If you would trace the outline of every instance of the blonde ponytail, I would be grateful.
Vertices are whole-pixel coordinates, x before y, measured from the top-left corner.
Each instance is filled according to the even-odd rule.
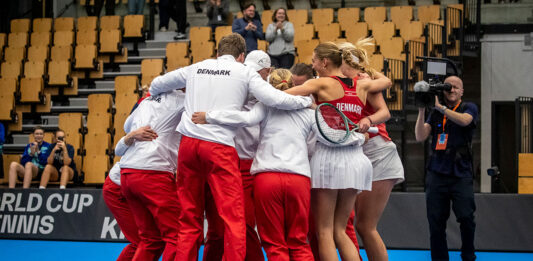
[[[354,44],[348,42],[340,43],[339,48],[342,52],[342,58],[345,63],[351,67],[362,71],[367,73],[372,78],[376,74],[376,70],[370,68],[369,57],[367,51],[365,47],[374,45],[372,38],[365,38],[359,40]]]
[[[285,69],[276,69],[271,72],[269,79],[269,83],[274,87],[279,90],[283,91],[288,89],[294,87],[294,85],[292,79],[292,74],[289,70]]]

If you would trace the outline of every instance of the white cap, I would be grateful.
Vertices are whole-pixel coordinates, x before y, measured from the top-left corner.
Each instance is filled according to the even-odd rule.
[[[268,54],[261,50],[254,50],[249,53],[246,57],[244,64],[247,66],[249,66],[256,71],[260,71],[261,69],[268,68],[271,66],[271,62],[270,58]]]

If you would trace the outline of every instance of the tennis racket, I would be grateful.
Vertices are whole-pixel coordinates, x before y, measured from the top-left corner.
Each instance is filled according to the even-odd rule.
[[[350,137],[351,133],[359,130],[359,125],[354,123],[342,112],[333,105],[328,103],[321,103],[316,109],[315,114],[317,126],[320,133],[326,140],[332,143],[336,144],[340,144],[346,141]],[[378,133],[378,127],[370,127],[367,132],[374,133]]]

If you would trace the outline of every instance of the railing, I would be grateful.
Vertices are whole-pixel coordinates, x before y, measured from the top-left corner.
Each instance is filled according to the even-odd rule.
[[[452,48],[447,50],[446,56],[460,56],[462,53],[464,40],[463,25],[464,18],[463,14],[463,10],[453,7],[447,7],[444,14],[445,24],[444,24],[447,37],[446,41]]]
[[[464,47],[468,50],[472,51],[476,51],[480,48],[481,28],[481,0],[464,0],[463,4],[464,16],[464,32],[465,36],[464,41]]]
[[[425,32],[426,44],[428,48],[428,54],[429,56],[442,58],[446,56],[446,45],[444,41],[446,33],[446,29],[444,25],[439,24],[431,22],[426,25]]]

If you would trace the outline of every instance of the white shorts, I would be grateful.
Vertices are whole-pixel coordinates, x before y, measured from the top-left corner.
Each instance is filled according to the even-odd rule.
[[[404,181],[404,171],[402,163],[397,151],[396,146],[394,142],[386,140],[381,136],[377,136],[370,139],[363,147],[364,154],[366,155],[371,162],[373,167],[373,181],[396,179],[396,185]]]

